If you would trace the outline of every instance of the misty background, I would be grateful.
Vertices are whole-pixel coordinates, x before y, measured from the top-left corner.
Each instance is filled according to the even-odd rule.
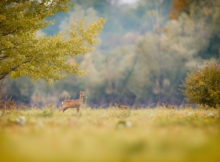
[[[177,17],[172,13],[173,9],[172,3],[176,0],[82,0],[72,0],[75,5],[70,11],[63,13],[58,13],[47,20],[55,20],[55,24],[38,32],[38,36],[49,36],[65,30],[70,30],[70,25],[73,20],[77,22],[84,20],[86,24],[91,24],[100,17],[104,17],[106,21],[104,28],[99,37],[100,42],[94,51],[83,56],[78,56],[74,59],[70,61],[79,63],[81,68],[88,72],[82,76],[70,76],[57,82],[52,86],[40,80],[34,83],[26,77],[19,78],[15,80],[8,78],[4,81],[1,91],[3,97],[6,98],[12,97],[18,104],[26,104],[39,107],[49,104],[59,105],[63,99],[74,99],[78,97],[80,90],[85,90],[87,95],[86,102],[90,107],[105,107],[119,103],[138,107],[143,106],[148,106],[152,107],[158,104],[168,103],[178,105],[186,103],[183,95],[181,91],[183,84],[188,73],[196,68],[201,68],[209,62],[213,62],[220,63],[220,22],[219,0],[189,0],[189,4],[188,9]]]

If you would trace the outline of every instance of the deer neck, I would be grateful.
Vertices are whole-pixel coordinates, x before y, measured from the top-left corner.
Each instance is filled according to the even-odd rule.
[[[79,99],[82,103],[83,99],[84,96],[81,96],[81,94]]]

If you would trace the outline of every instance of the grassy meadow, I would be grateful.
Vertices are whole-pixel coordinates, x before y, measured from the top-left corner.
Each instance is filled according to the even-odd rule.
[[[122,110],[113,107],[106,109],[94,109],[82,107],[79,114],[74,109],[70,109],[63,113],[52,107],[48,107],[42,110],[35,108],[25,110],[7,111],[0,111],[0,162],[19,161],[37,161],[98,161],[102,162],[111,161],[183,161],[220,161],[220,134],[219,129],[220,123],[218,110],[214,109],[199,109],[185,108],[167,109],[163,107],[139,109]]]

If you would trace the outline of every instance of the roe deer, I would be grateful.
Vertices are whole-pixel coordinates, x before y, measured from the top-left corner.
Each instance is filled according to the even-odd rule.
[[[175,109],[175,106],[171,104],[168,103],[168,102],[164,102],[166,103],[162,105],[166,107],[164,108],[171,109]]]
[[[80,91],[80,95],[79,99],[73,100],[65,100],[62,102],[62,106],[60,110],[63,110],[63,112],[69,108],[76,108],[77,110],[77,112],[79,112],[81,104],[83,103],[83,99],[85,95],[85,92],[84,91]]]
[[[126,105],[119,104],[118,107],[121,109],[127,109],[130,108]]]

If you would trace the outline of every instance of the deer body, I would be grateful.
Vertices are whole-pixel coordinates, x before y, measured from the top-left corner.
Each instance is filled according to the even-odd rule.
[[[171,104],[170,105],[167,101],[164,105],[166,108],[171,109],[175,109],[175,106]]]
[[[62,106],[61,110],[63,110],[63,112],[67,110],[69,108],[76,108],[77,110],[77,112],[79,112],[81,104],[83,103],[83,99],[85,95],[84,96],[84,92],[80,91],[80,95],[79,99],[73,100],[65,100],[62,102]]]
[[[119,104],[118,107],[121,109],[127,109],[130,108],[126,105]]]

